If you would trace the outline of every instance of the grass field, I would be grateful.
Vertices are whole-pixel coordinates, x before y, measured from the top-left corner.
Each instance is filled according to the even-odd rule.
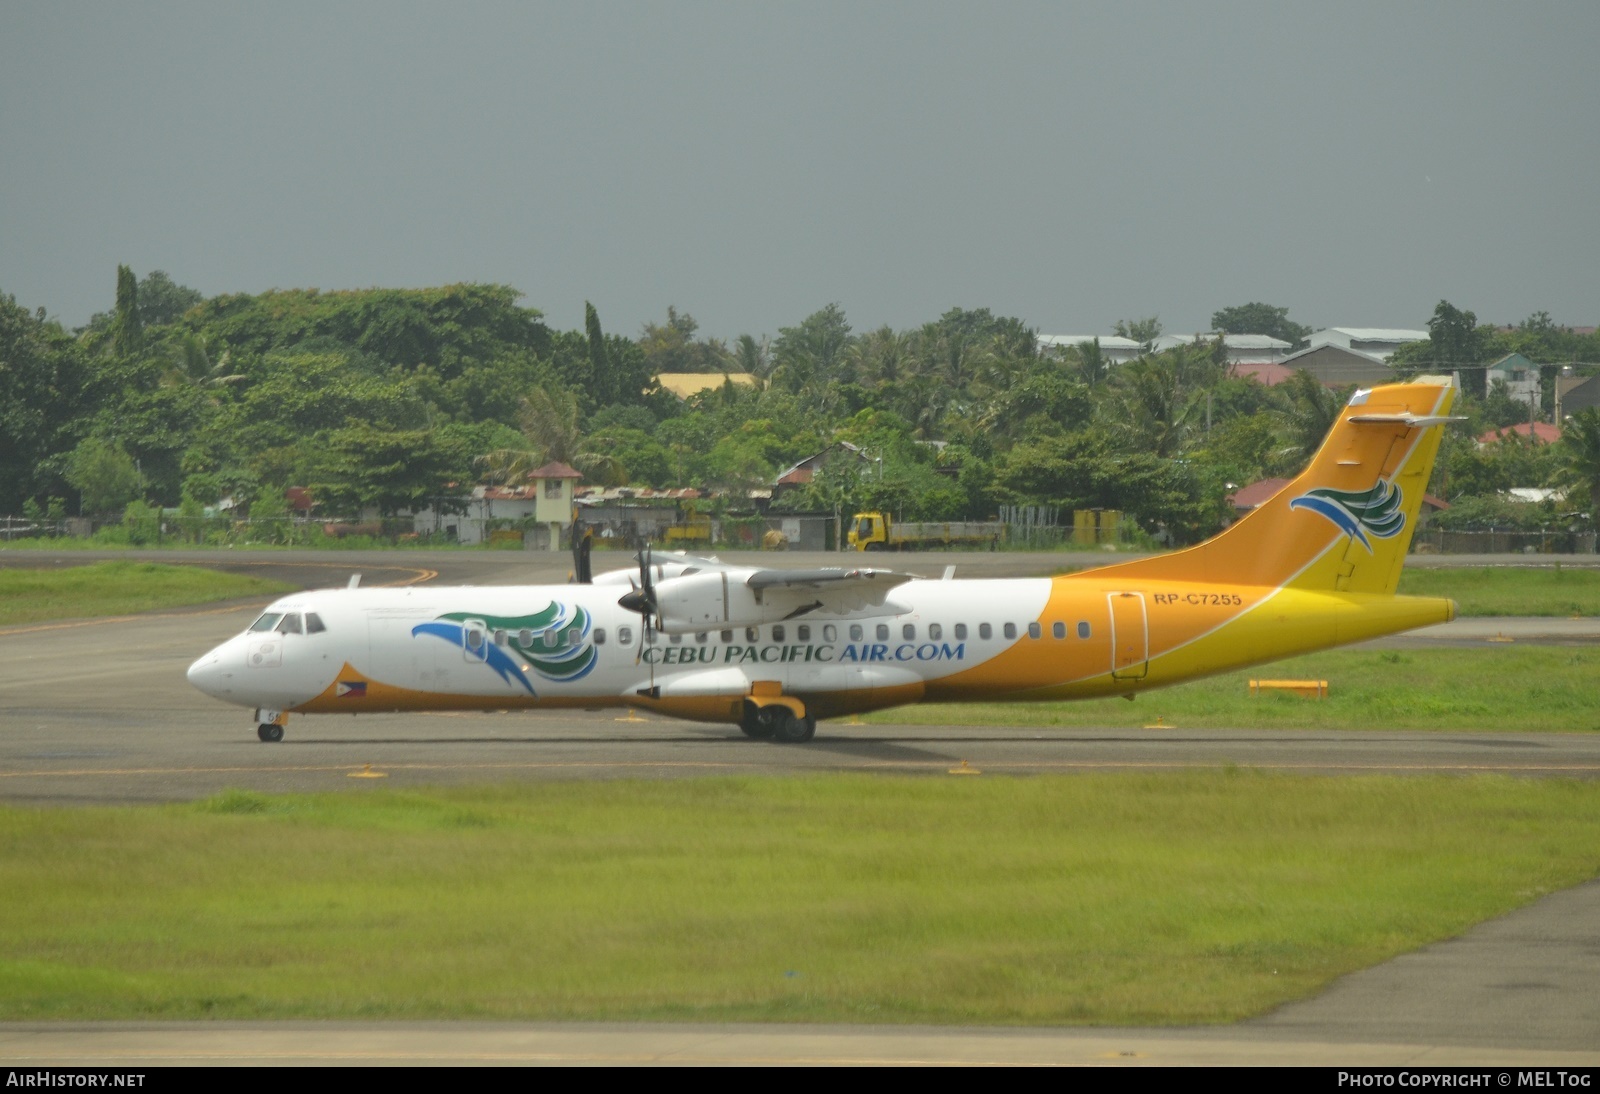
[[[1441,730],[1490,729],[1507,732],[1600,731],[1600,646],[1486,645],[1482,648],[1393,650],[1362,649],[1325,651],[1138,695],[1133,702],[1118,698],[1069,702],[993,704],[948,704],[905,707],[866,716],[869,722],[884,724],[938,724],[1114,728],[1164,724],[1187,728],[1392,729]],[[1330,697],[1319,701],[1282,693],[1249,694],[1251,678],[1328,680]]]
[[[312,797],[268,797],[236,791],[191,806],[0,811],[0,1019],[347,1017],[1159,1024],[1232,1021],[1315,991],[1335,977],[1433,941],[1593,876],[1600,867],[1600,801],[1592,786],[1551,780],[1297,777],[1239,772],[974,779],[850,776],[554,784],[412,793],[383,790]]]
[[[1456,600],[1461,614],[1475,616],[1543,616],[1600,615],[1600,569],[1556,565],[1533,567],[1413,568],[1403,569],[1398,592],[1407,595],[1449,597]]]
[[[114,561],[61,569],[0,568],[0,625],[123,614],[251,596],[269,596],[292,590],[294,586],[253,577],[228,574],[196,567],[137,562]]]

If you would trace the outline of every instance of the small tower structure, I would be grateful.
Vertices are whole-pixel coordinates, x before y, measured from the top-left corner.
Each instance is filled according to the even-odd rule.
[[[527,479],[536,491],[535,519],[541,526],[549,528],[548,550],[558,550],[564,547],[572,521],[574,486],[582,478],[582,474],[567,464],[557,461],[553,461],[528,473]]]

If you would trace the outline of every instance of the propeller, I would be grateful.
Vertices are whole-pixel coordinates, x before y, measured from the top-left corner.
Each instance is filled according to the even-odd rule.
[[[573,578],[574,583],[587,585],[592,583],[592,565],[591,558],[593,542],[592,531],[586,527],[582,521],[574,521],[572,532],[572,547],[574,563]]]
[[[620,598],[618,604],[625,609],[640,614],[643,620],[643,634],[636,658],[636,665],[641,658],[645,647],[653,643],[658,609],[652,571],[652,558],[651,547],[648,542],[639,554],[640,570],[639,586]],[[651,672],[651,684],[654,689],[654,667],[652,663]]]

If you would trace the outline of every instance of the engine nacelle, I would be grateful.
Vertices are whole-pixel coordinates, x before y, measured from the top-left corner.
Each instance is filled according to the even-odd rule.
[[[654,585],[661,630],[670,633],[685,633],[781,621],[794,611],[796,605],[787,602],[774,604],[772,597],[761,597],[745,583],[748,573],[710,572],[666,579]]]

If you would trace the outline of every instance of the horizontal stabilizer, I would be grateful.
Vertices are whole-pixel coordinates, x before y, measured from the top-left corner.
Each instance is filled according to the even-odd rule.
[[[1462,416],[1449,416],[1435,415],[1427,416],[1407,414],[1365,414],[1351,416],[1348,421],[1359,424],[1403,424],[1410,428],[1426,427],[1466,421],[1470,420]]]

